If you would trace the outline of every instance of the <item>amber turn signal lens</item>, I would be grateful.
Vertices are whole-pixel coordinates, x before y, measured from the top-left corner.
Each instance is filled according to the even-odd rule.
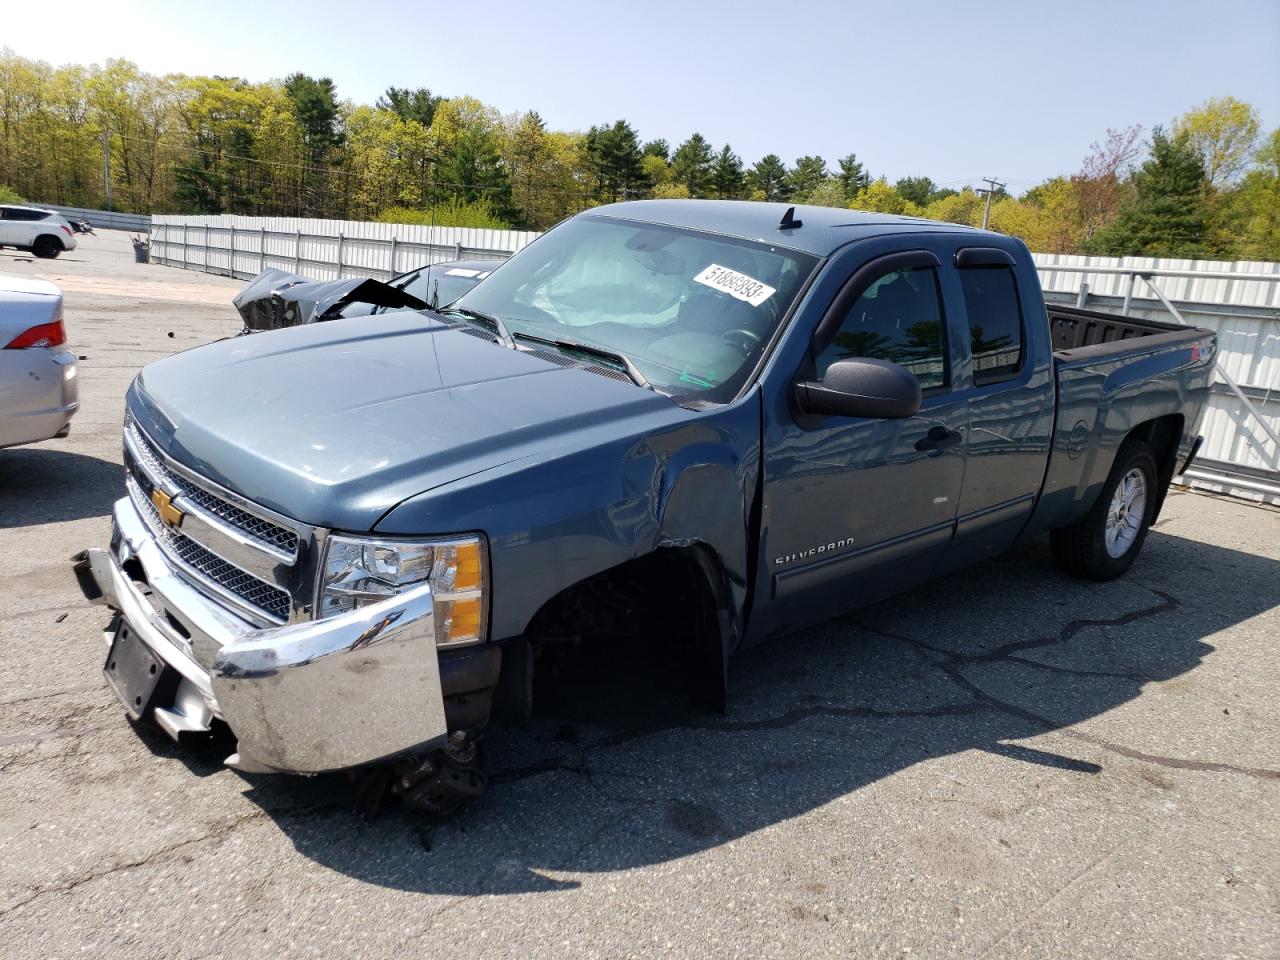
[[[455,548],[456,571],[453,580],[453,590],[459,592],[481,588],[482,565],[480,547],[479,542],[473,541],[460,544]]]
[[[481,638],[483,611],[483,598],[476,597],[436,601],[435,612],[437,645],[442,647],[473,642]]]

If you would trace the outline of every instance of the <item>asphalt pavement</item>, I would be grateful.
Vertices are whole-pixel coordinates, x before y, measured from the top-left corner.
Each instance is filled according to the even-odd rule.
[[[1280,511],[1189,493],[1173,493],[1135,568],[1122,580],[1099,586],[1062,577],[1039,542],[889,602],[749,652],[732,665],[729,715],[708,714],[631,670],[581,668],[540,684],[537,719],[528,731],[496,729],[488,741],[495,786],[482,804],[443,824],[393,808],[369,823],[351,815],[352,787],[341,777],[244,776],[221,766],[226,743],[177,746],[155,730],[130,724],[102,678],[104,610],[81,600],[67,559],[79,549],[108,542],[110,504],[123,493],[119,434],[124,390],[142,364],[236,331],[233,280],[134,262],[126,234],[101,231],[55,262],[0,250],[0,270],[51,278],[65,289],[68,335],[80,359],[82,405],[68,439],[0,452],[0,955],[7,957],[793,957],[1277,957],[1280,941]]]

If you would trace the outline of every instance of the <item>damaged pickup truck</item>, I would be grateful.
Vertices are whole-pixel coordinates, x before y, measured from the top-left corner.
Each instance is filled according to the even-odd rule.
[[[1193,457],[1216,352],[1212,332],[1044,304],[1033,259],[1019,240],[949,224],[836,209],[713,201],[647,201],[606,206],[568,220],[527,247],[448,310],[386,313],[217,342],[149,364],[129,387],[124,421],[125,495],[116,502],[110,546],[81,553],[76,565],[86,595],[111,607],[105,675],[131,717],[151,719],[176,739],[225,722],[238,741],[229,765],[248,772],[378,771],[407,802],[444,814],[485,789],[480,739],[492,719],[527,719],[538,658],[566,641],[605,643],[639,628],[659,658],[724,709],[730,656],[749,645],[908,589],[1046,533],[1064,570],[1097,581],[1119,576],[1134,562],[1174,475]]]

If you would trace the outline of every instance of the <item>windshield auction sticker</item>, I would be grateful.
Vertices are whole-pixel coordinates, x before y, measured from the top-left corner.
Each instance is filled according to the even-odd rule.
[[[747,275],[717,264],[711,264],[692,279],[697,282],[758,307],[776,292],[775,288],[769,286]]]

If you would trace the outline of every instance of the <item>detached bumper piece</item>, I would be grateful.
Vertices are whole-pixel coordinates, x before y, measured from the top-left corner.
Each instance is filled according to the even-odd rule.
[[[341,617],[259,629],[195,590],[177,575],[128,497],[114,504],[111,550],[90,549],[74,558],[77,578],[87,598],[115,609],[123,623],[115,623],[105,637],[110,644],[122,630],[166,668],[177,682],[163,685],[152,698],[151,715],[175,739],[183,732],[207,732],[215,718],[224,720],[238,739],[238,752],[226,762],[246,772],[314,773],[353,767],[438,746],[447,734],[429,584]],[[118,693],[127,685],[112,682]]]

